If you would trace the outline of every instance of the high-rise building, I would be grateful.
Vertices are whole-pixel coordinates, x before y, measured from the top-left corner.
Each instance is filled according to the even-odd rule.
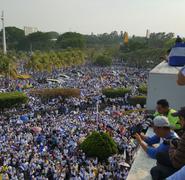
[[[149,39],[150,37],[150,33],[149,29],[147,29],[146,34],[146,38]]]
[[[26,26],[24,28],[25,37],[26,36],[33,33],[38,32],[38,28],[34,27],[30,27]]]

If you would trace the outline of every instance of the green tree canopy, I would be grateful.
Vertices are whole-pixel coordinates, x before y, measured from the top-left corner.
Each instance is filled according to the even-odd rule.
[[[46,33],[49,37],[50,40],[57,39],[59,37],[59,33],[58,33],[54,31],[49,31],[51,32],[46,32]]]
[[[139,93],[146,95],[147,93],[147,85],[145,84],[141,84],[138,89]]]
[[[82,150],[86,153],[87,156],[92,157],[98,157],[98,158],[100,161],[107,160],[108,157],[112,155],[117,153],[118,151],[117,146],[113,139],[106,133],[93,132],[93,133],[88,136],[83,142],[80,146]]]
[[[16,74],[17,62],[17,58],[14,53],[10,52],[7,54],[6,55],[1,52],[0,53],[0,72],[1,76],[2,74],[6,76],[11,75],[9,76],[14,76]]]
[[[33,50],[33,51],[37,50],[41,50],[41,51],[54,49],[55,43],[56,42],[52,41],[52,38],[50,33],[39,32],[35,32],[35,33],[30,34],[20,41],[18,47],[19,50],[24,50],[28,51]]]
[[[14,27],[7,27],[5,28],[6,32],[6,35],[7,47],[10,51],[11,50],[17,49],[17,47],[20,41],[21,41],[25,38],[24,31],[21,29]],[[0,42],[2,42],[2,30],[0,33],[0,37],[1,41]]]
[[[80,34],[75,32],[68,32],[66,33],[65,33],[59,36],[57,42],[57,47],[60,48],[64,49],[69,48],[83,48],[85,45],[85,40],[83,36],[83,35]]]
[[[101,54],[102,55],[98,55],[95,60],[94,63],[95,65],[102,66],[102,67],[105,66],[111,66],[112,62],[112,58],[110,56]]]
[[[46,71],[51,72],[52,69],[60,69],[58,68],[74,65],[79,65],[84,63],[85,61],[85,56],[83,52],[79,50],[69,49],[61,51],[51,51],[47,52],[35,51],[30,58],[29,57],[25,65],[25,68],[29,70],[38,71]]]

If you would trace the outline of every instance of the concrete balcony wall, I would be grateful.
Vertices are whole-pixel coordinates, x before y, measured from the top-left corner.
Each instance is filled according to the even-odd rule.
[[[156,105],[156,102],[160,99],[167,99],[169,102],[171,107],[175,109],[179,109],[180,107],[185,106],[185,86],[178,86],[176,82],[178,73],[181,68],[179,67],[173,67],[168,65],[168,63],[164,62],[163,62],[158,65],[152,70],[151,70],[149,74],[148,85],[147,105],[147,109],[150,110],[154,110]]]
[[[150,173],[150,169],[155,166],[156,162],[156,160],[149,158],[149,157],[144,150],[140,147],[135,157],[134,163],[132,165],[131,169],[127,178],[127,180],[152,180]],[[151,136],[154,134],[152,129],[149,129],[146,135]]]

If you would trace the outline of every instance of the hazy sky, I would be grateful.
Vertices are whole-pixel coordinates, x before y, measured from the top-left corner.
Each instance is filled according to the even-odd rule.
[[[62,33],[68,31],[76,31],[82,33],[90,34],[92,32],[96,33],[109,32],[116,30],[119,31],[127,31],[131,34],[140,35],[145,35],[147,27],[152,32],[174,32],[177,34],[184,36],[185,34],[185,0],[0,0],[0,10],[5,10],[6,26],[16,26],[22,28],[25,26],[31,26],[38,27],[39,30],[44,31],[49,31],[53,30]]]

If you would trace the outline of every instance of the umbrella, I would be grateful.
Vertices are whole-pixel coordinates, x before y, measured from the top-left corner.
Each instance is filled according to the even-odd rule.
[[[24,115],[21,115],[20,118],[20,120],[24,121],[22,122],[27,122],[29,120],[28,116]]]
[[[38,127],[34,127],[33,126],[32,131],[36,133],[40,133],[42,129],[43,128]]]
[[[113,113],[113,117],[114,116],[118,117],[122,115],[122,113],[117,111],[114,111]]]
[[[119,163],[120,166],[127,167],[129,168],[131,166],[129,164],[125,162],[123,162]]]

